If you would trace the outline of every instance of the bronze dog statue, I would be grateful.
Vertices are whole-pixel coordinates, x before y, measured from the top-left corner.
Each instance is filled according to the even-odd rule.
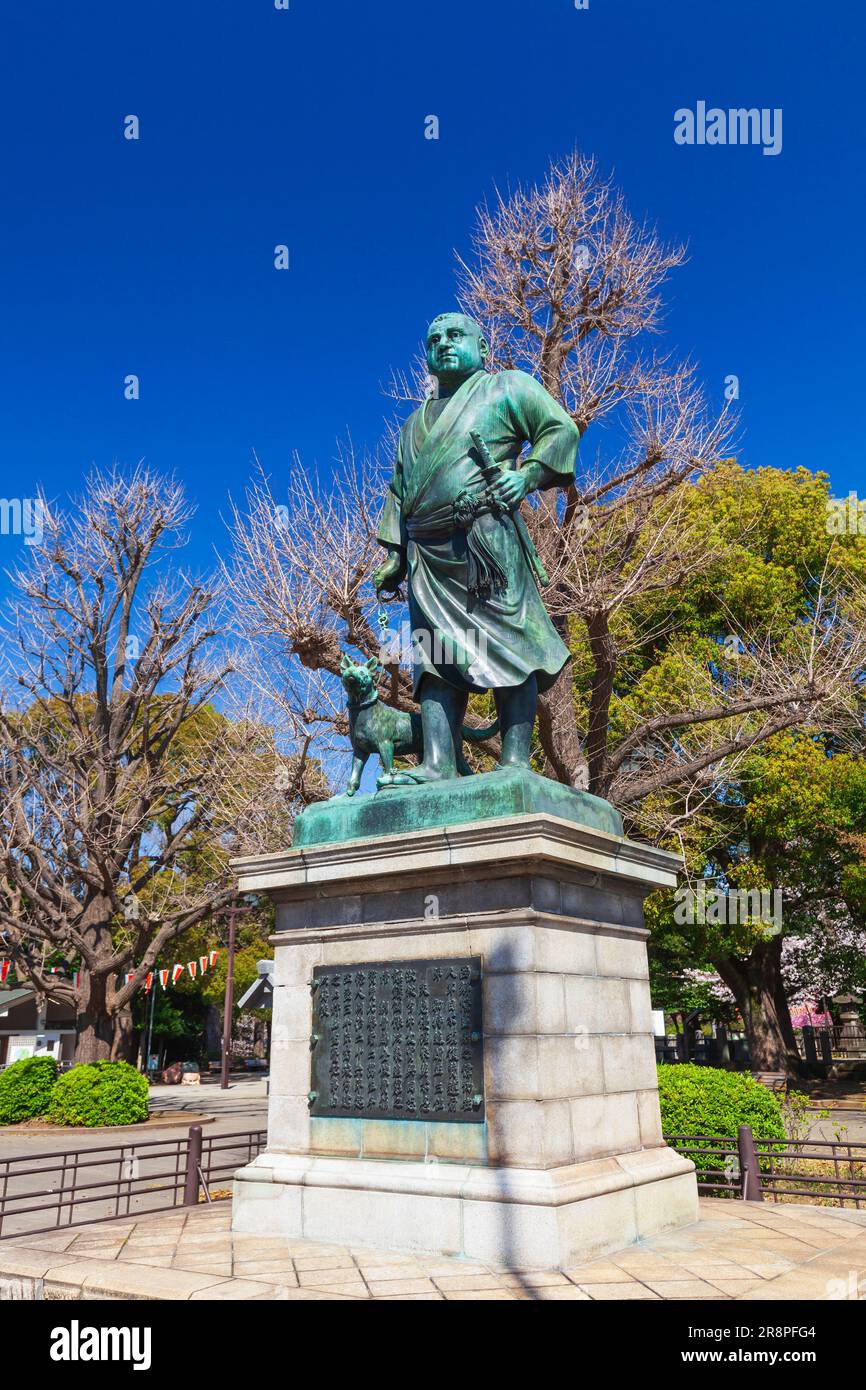
[[[400,711],[380,701],[374,676],[380,662],[374,657],[360,664],[354,664],[344,653],[341,664],[341,678],[346,694],[353,762],[345,795],[352,796],[358,790],[363,770],[370,757],[375,754],[380,758],[383,770],[377,781],[378,788],[394,785],[393,761],[395,756],[415,755],[420,759],[423,755],[423,740],[421,718],[419,713]],[[485,728],[475,729],[463,724],[462,737],[477,742],[496,735],[499,728],[498,720]],[[458,770],[461,775],[471,775],[472,770],[458,749]]]

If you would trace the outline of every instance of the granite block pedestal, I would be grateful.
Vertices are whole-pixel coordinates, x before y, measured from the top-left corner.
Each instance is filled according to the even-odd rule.
[[[277,904],[268,1148],[236,1175],[233,1224],[235,1230],[389,1249],[453,1254],[525,1268],[561,1268],[698,1219],[694,1166],[663,1143],[658,1103],[642,902],[647,891],[676,883],[676,857],[546,811],[293,849],[236,863],[240,892],[268,892]],[[325,967],[445,959],[480,961],[483,1047],[483,1121],[458,1123],[426,1118],[322,1117],[310,1112],[314,973]]]

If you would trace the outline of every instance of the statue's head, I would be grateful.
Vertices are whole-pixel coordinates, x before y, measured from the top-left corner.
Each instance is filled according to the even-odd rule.
[[[446,390],[452,389],[467,377],[482,369],[489,352],[489,346],[479,325],[468,316],[455,312],[438,315],[432,322],[428,330],[426,348],[427,365],[430,372]]]
[[[376,690],[375,674],[379,666],[378,658],[374,657],[365,662],[355,663],[343,653],[341,660],[341,679],[350,703],[363,703],[369,700]]]

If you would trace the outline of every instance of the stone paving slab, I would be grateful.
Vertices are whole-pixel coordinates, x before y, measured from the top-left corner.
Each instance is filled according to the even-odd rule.
[[[229,1202],[42,1235],[18,1236],[0,1242],[0,1298],[61,1300],[262,1301],[359,1300],[412,1301],[819,1300],[866,1297],[866,1211],[784,1204],[756,1204],[702,1198],[700,1222],[684,1230],[646,1240],[619,1252],[560,1271],[522,1271],[444,1256],[387,1252],[231,1232]]]

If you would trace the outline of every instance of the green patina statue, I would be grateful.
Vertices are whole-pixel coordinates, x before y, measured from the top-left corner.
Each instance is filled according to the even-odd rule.
[[[530,492],[569,484],[574,478],[579,432],[569,416],[536,380],[521,371],[486,372],[488,345],[478,324],[460,313],[446,313],[434,319],[427,334],[427,364],[439,387],[438,399],[429,399],[405,421],[378,535],[389,556],[373,575],[376,592],[394,592],[406,576],[414,657],[414,690],[420,703],[424,759],[417,768],[394,774],[388,784],[427,783],[456,777],[461,763],[460,741],[468,694],[491,690],[495,697],[502,741],[500,768],[527,769],[538,694],[553,683],[570,656],[544,608],[537,584],[547,579],[518,508]]]
[[[344,658],[341,672],[347,696],[353,763],[346,795],[311,804],[294,821],[293,848],[357,842],[441,827],[534,814],[569,820],[615,836],[623,835],[622,817],[608,802],[533,772],[529,761],[538,692],[550,687],[570,657],[548,616],[538,589],[547,579],[518,508],[531,491],[568,485],[574,478],[579,432],[566,413],[535,380],[521,371],[486,372],[488,345],[479,326],[462,314],[448,313],[433,320],[427,337],[427,363],[439,384],[439,399],[429,400],[404,423],[378,535],[388,555],[373,577],[377,593],[394,593],[407,578],[418,714],[397,711],[379,701],[375,678],[377,659],[356,663]],[[502,741],[500,768],[487,775],[468,777],[460,740],[474,735],[462,725],[468,696],[473,692],[493,691]],[[364,764],[377,753],[383,766],[376,795],[358,794]],[[409,754],[423,758],[416,768],[393,771],[393,758]],[[495,724],[473,736],[492,736]]]

